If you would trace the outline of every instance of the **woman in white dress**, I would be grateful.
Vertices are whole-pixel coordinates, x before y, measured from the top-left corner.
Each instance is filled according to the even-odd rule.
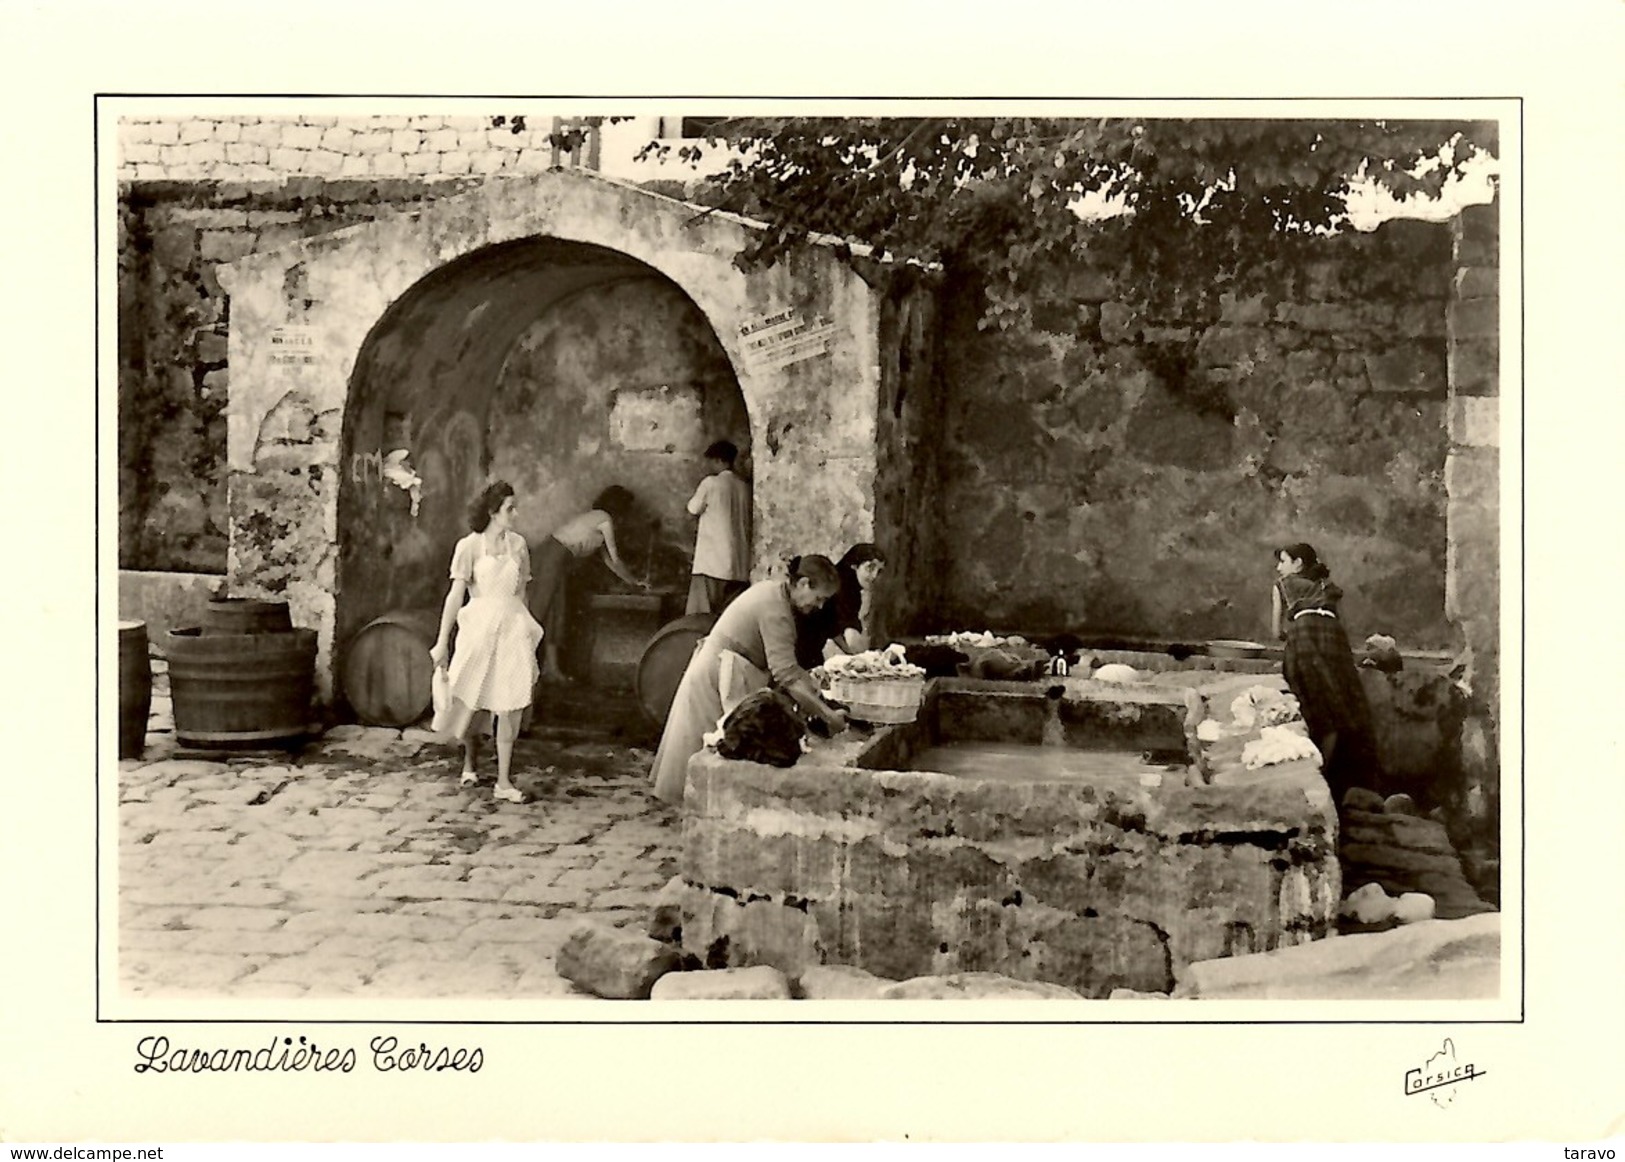
[[[544,632],[527,607],[526,590],[531,579],[530,551],[523,537],[513,530],[515,510],[514,489],[500,480],[487,487],[470,506],[471,533],[457,543],[450,568],[451,585],[443,609],[437,642],[430,653],[436,669],[449,667],[447,681],[449,697],[434,721],[435,729],[459,738],[465,752],[460,786],[477,782],[478,737],[494,714],[498,768],[494,797],[514,803],[525,798],[511,780],[512,748],[538,676],[537,650]],[[448,653],[452,625],[458,629],[455,657]]]

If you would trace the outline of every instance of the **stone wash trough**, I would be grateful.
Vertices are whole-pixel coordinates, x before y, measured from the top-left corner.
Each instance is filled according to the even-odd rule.
[[[1168,993],[1191,963],[1302,944],[1332,932],[1341,894],[1335,811],[1316,759],[1247,770],[1240,760],[1244,738],[1232,733],[1212,745],[1197,742],[1196,726],[1204,716],[1226,720],[1233,695],[1270,677],[1170,666],[1164,656],[1142,682],[1118,686],[1078,677],[1024,683],[948,678],[930,681],[917,721],[819,741],[790,769],[725,759],[708,747],[691,761],[684,811],[682,946],[712,968],[769,964],[791,974],[819,964],[849,964],[892,979],[960,972],[990,972],[1063,986],[1102,999],[1116,989]]]

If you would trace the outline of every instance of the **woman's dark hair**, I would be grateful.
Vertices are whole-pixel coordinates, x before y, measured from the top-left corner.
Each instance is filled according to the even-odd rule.
[[[738,449],[733,443],[727,440],[718,440],[709,445],[705,451],[704,457],[709,460],[715,460],[725,463],[731,467],[736,461],[738,454]]]
[[[887,557],[874,543],[861,542],[851,546],[839,560],[837,567],[842,572],[854,571],[860,566],[873,560],[885,565]]]
[[[1329,577],[1329,570],[1320,560],[1315,549],[1307,543],[1294,543],[1281,547],[1277,552],[1277,556],[1282,553],[1302,563],[1301,575],[1307,580],[1316,581]]]
[[[488,527],[492,518],[507,499],[515,494],[513,487],[505,481],[498,480],[491,483],[470,503],[468,514],[469,523],[473,531],[482,533]]]
[[[834,593],[839,587],[839,576],[834,565],[823,555],[806,555],[792,558],[788,563],[788,575],[791,582],[801,579],[809,580],[816,588]]]
[[[613,520],[619,522],[628,514],[634,503],[634,497],[630,491],[619,485],[611,485],[600,492],[593,502],[593,508],[607,512]]]

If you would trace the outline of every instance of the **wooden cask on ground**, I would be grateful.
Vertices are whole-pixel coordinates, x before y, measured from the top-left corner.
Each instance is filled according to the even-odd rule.
[[[244,634],[208,634],[195,627],[170,631],[166,644],[176,738],[182,745],[215,748],[250,746],[302,737],[309,732],[317,641],[315,630],[296,629],[286,633]]]
[[[395,610],[371,621],[353,636],[342,661],[341,684],[345,696],[361,723],[402,728],[416,722],[431,710],[433,666],[429,656],[438,632],[439,610]]]
[[[139,758],[144,748],[151,703],[152,682],[147,627],[143,621],[120,621],[119,626],[119,732],[118,758]]]

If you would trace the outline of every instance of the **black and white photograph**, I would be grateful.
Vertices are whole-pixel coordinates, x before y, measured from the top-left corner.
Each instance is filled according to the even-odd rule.
[[[949,107],[917,116],[550,116],[533,111],[370,114],[355,100],[259,114],[133,99],[98,103],[98,127],[116,142],[120,711],[115,971],[102,987],[122,997],[279,1000],[1047,1000],[1108,1020],[1097,1002],[1175,1000],[1168,1019],[1200,1017],[1202,1000],[1482,1001],[1515,1014],[1519,991],[1504,975],[1500,576],[1502,189],[1516,106],[1427,104],[1390,118],[1318,117],[1312,103],[1259,116],[1208,116],[1199,102],[1127,116]]]
[[[1625,175],[1602,148],[1620,104],[1601,77],[1523,60],[1510,18],[1322,29],[1323,79],[1305,36],[1110,14],[988,17],[1010,49],[954,64],[945,48],[992,41],[918,25],[918,43],[832,33],[860,16],[709,15],[702,29],[633,5],[612,42],[580,42],[571,13],[527,48],[558,67],[520,67],[530,21],[471,9],[420,77],[361,12],[265,17],[262,59],[230,68],[227,31],[253,39],[253,19],[170,28],[169,62],[88,37],[85,62],[37,85],[44,182],[17,188],[15,310],[14,509],[23,754],[2,812],[16,949],[0,1036],[0,1138],[8,1142],[1067,1142],[1617,1142],[1625,1111],[1605,1080],[1619,1019],[1617,711],[1602,662],[1614,651],[1610,335],[1622,231],[1580,217]],[[1625,30],[1578,0],[1540,29],[1596,30],[1587,65]],[[1410,47],[1368,74],[1359,46]]]

